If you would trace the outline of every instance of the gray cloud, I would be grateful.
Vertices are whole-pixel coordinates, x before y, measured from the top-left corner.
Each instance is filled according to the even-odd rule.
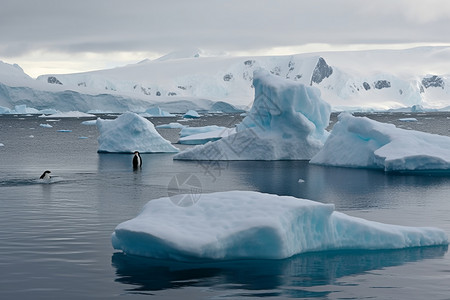
[[[59,51],[71,53],[87,52],[140,51],[165,52],[180,48],[195,47],[219,51],[248,51],[264,48],[299,45],[311,43],[344,44],[381,43],[450,43],[450,36],[445,34],[450,14],[450,7],[445,0],[429,0],[424,8],[422,1],[408,0],[382,0],[371,2],[352,0],[329,0],[309,1],[287,0],[221,0],[155,0],[149,1],[139,0],[121,1],[117,0],[73,1],[42,0],[38,1],[16,0],[2,4],[0,12],[0,56],[19,56],[34,50]]]

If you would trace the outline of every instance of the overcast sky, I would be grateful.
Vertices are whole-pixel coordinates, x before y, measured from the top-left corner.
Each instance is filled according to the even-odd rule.
[[[152,59],[173,51],[195,48],[200,48],[208,53],[238,55],[289,54],[314,51],[352,49],[383,48],[404,48],[419,45],[450,45],[450,0],[378,0],[374,1],[348,0],[144,0],[12,0],[3,2],[0,7],[0,60],[9,63],[17,63],[30,75],[34,77],[40,74],[76,72],[113,67],[136,62],[146,58]]]

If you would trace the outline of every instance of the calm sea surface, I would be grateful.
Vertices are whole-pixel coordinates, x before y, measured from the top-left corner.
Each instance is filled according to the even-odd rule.
[[[196,175],[204,192],[235,190],[250,190],[305,198],[325,203],[334,203],[337,210],[351,215],[385,223],[415,226],[433,226],[441,228],[450,236],[450,176],[436,176],[401,174],[389,174],[379,171],[314,166],[302,161],[200,163],[172,160],[173,154],[143,154],[143,169],[137,172],[131,169],[131,154],[97,154],[97,127],[80,124],[84,119],[51,119],[34,116],[0,116],[0,166],[0,299],[106,299],[119,298],[192,299],[290,298],[317,299],[450,299],[450,256],[446,247],[413,248],[407,250],[310,253],[279,261],[239,261],[210,264],[184,264],[127,256],[112,249],[110,237],[116,225],[135,216],[149,200],[167,196],[171,188],[170,182],[176,176]],[[450,136],[450,113],[396,114],[366,114],[370,118],[402,127]],[[184,122],[192,126],[218,125],[231,126],[243,117],[233,115],[204,117]],[[37,179],[43,171],[52,170],[55,182],[43,185]],[[160,134],[173,142],[177,141],[179,129],[163,129]],[[179,118],[152,118],[155,125],[177,121]],[[398,119],[415,117],[418,122],[403,122]],[[51,124],[53,128],[44,128],[39,124]]]

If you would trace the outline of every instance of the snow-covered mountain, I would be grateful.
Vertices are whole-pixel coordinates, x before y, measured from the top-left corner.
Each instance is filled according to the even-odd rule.
[[[156,60],[145,60],[135,64],[104,70],[73,74],[54,74],[42,75],[35,80],[26,75],[17,65],[0,64],[0,106],[12,108],[16,104],[25,104],[39,109],[51,107],[61,110],[74,110],[143,111],[153,106],[159,106],[168,112],[184,112],[189,109],[209,110],[218,100],[239,107],[250,107],[254,96],[252,84],[253,72],[261,67],[276,75],[320,89],[324,100],[331,104],[335,110],[383,110],[409,107],[433,109],[441,109],[450,107],[450,47],[422,47],[405,50],[376,50],[368,51],[312,53],[283,56],[233,57],[222,56],[203,57],[201,51],[195,50],[173,53]]]

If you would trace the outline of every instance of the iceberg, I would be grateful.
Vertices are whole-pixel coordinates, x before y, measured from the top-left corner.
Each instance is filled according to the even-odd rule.
[[[203,133],[220,130],[224,130],[227,128],[225,127],[214,125],[207,125],[209,126],[195,127],[191,127],[185,126],[180,132],[180,136],[181,138],[192,135],[197,134]]]
[[[97,119],[97,126],[100,133],[98,140],[99,145],[98,152],[132,153],[136,151],[143,153],[179,152],[179,150],[161,136],[156,130],[153,124],[148,120],[134,113],[129,112],[121,115],[116,120],[109,120]]]
[[[170,113],[163,110],[159,107],[155,107],[148,109],[144,112],[143,116],[148,117],[174,117],[175,115]]]
[[[177,206],[167,197],[149,201],[137,217],[119,224],[113,232],[111,239],[114,248],[128,254],[143,256],[159,259],[165,259],[192,262],[198,261],[248,259],[284,259],[300,253],[336,250],[367,250],[398,249],[448,244],[448,238],[443,230],[430,227],[413,227],[385,224],[354,217],[335,211],[333,205],[287,196],[281,196],[249,191],[231,191],[203,194],[195,206],[184,207]]]
[[[6,107],[0,106],[0,114],[12,114],[13,112],[12,110]]]
[[[183,116],[183,118],[200,118],[200,115],[194,110],[188,110]]]
[[[450,137],[399,128],[392,124],[384,124],[365,117],[355,117],[348,113],[341,113],[338,117],[338,121],[334,126],[329,137],[321,151],[312,158],[310,163],[323,165],[347,167],[383,169],[385,171],[435,171],[450,170]]]
[[[182,137],[177,142],[181,144],[191,145],[195,145],[204,144],[211,141],[215,141],[228,136],[236,133],[236,128],[227,128],[225,127],[221,128],[218,126],[216,126],[220,128],[213,130],[202,132],[195,134],[189,135]],[[190,128],[185,128],[181,130],[180,135],[182,135],[184,129],[188,129]],[[208,127],[210,126],[205,126]],[[196,127],[191,127],[194,128]]]
[[[95,125],[97,124],[97,120],[87,120],[80,123],[83,125]]]
[[[188,149],[176,155],[173,159],[188,160],[309,160],[322,148],[329,134],[326,129],[329,123],[331,110],[330,105],[320,98],[320,91],[313,87],[309,87],[299,83],[279,77],[261,69],[255,72],[253,82],[255,89],[255,97],[253,105],[247,115],[236,128],[237,132],[214,142]]]
[[[156,128],[173,129],[178,129],[186,127],[186,126],[181,124],[177,122],[173,122],[173,123],[157,125]]]
[[[26,105],[15,105],[13,112],[13,113],[20,114],[39,114],[39,110],[38,110],[34,108],[27,107]]]
[[[50,118],[79,118],[92,117],[96,117],[95,115],[81,112],[77,111],[70,111],[68,112],[59,112],[54,114],[48,115],[39,116],[39,117]]]

